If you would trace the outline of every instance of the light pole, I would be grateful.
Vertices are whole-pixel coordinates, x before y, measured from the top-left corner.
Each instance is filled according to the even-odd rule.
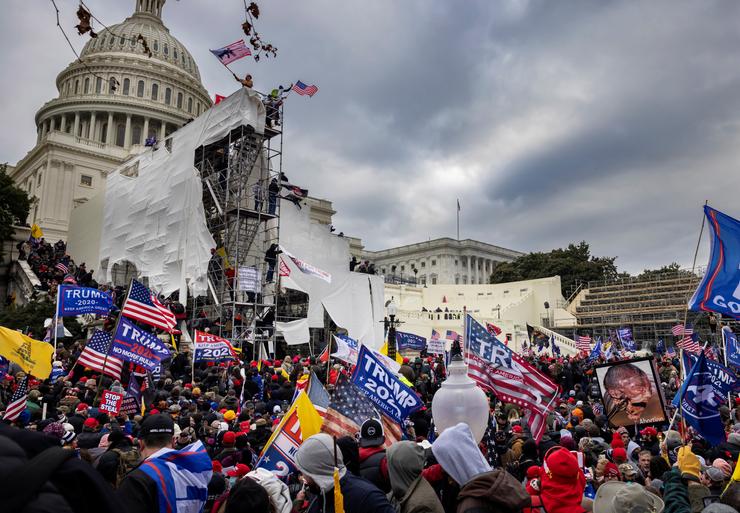
[[[387,317],[384,318],[385,331],[387,332],[387,356],[395,361],[396,355],[396,327],[399,322],[396,318],[398,310],[398,308],[394,301],[393,296],[386,307],[387,311]]]

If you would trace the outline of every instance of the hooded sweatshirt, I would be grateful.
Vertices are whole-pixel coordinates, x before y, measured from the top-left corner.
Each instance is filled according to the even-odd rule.
[[[444,509],[432,487],[421,474],[426,457],[424,449],[419,445],[410,441],[401,441],[392,445],[387,451],[388,470],[392,489],[391,500],[397,511],[404,513],[444,513]]]
[[[334,443],[333,439],[330,435],[323,433],[319,433],[309,438],[303,442],[296,454],[295,461],[297,468],[304,474],[309,476],[319,487],[324,494],[333,488],[334,484],[333,475],[335,465],[334,464]],[[336,465],[339,470],[339,474],[340,480],[346,473],[346,469],[344,465],[341,450],[336,450]]]
[[[478,475],[492,471],[490,466],[479,449],[467,424],[460,423],[455,426],[446,429],[435,441],[432,446],[432,453],[445,472],[449,475],[462,487]]]

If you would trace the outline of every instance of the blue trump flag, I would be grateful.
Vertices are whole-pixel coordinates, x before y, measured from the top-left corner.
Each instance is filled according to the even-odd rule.
[[[663,339],[659,339],[656,346],[656,352],[661,355],[665,353],[666,351],[665,343]]]
[[[61,317],[88,314],[107,315],[110,311],[113,305],[112,297],[107,293],[94,288],[73,286],[69,285],[60,285],[58,295],[58,315]]]
[[[740,386],[740,381],[738,381],[733,370],[713,360],[706,359],[706,366],[712,377],[712,384],[723,401],[727,398],[727,393],[737,391]],[[698,356],[687,351],[683,351],[683,364],[686,369],[691,369],[698,360]]]
[[[551,334],[550,342],[551,346],[551,350],[553,355],[558,355],[558,357],[561,353],[559,348],[560,347],[556,345],[554,334]]]
[[[724,339],[727,361],[728,364],[740,368],[740,347],[738,344],[737,336],[728,326],[722,328],[722,335]]]
[[[170,352],[157,337],[133,324],[124,317],[120,316],[117,331],[116,331],[111,349],[111,354],[125,361],[129,361],[146,369],[147,371],[152,372],[157,368],[162,361],[170,357]]]
[[[740,221],[709,207],[705,205],[704,210],[710,227],[711,239],[710,258],[705,275],[694,294],[689,302],[690,310],[712,311],[735,318],[740,320]]]
[[[623,349],[630,352],[636,352],[636,346],[631,328],[627,327],[628,328],[621,328],[617,329],[617,336],[621,344]]]
[[[363,345],[359,352],[357,365],[352,376],[352,380],[375,405],[387,416],[400,424],[410,414],[423,406],[422,401],[413,390],[404,384],[400,379],[384,366],[380,360],[373,352]]]
[[[425,349],[426,345],[426,338],[410,333],[396,331],[396,343],[399,350],[410,350],[421,351]]]
[[[599,338],[596,344],[588,357],[588,361],[591,362],[598,360],[602,353],[602,341],[600,337]]]
[[[725,434],[719,411],[722,394],[718,394],[712,371],[708,368],[706,356],[702,351],[696,362],[687,376],[679,392],[674,398],[673,405],[681,408],[685,422],[695,429],[703,438],[713,444],[719,444],[725,442]]]

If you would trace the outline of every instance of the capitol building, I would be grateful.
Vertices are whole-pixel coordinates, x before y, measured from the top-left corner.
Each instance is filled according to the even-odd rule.
[[[197,65],[188,50],[172,35],[162,21],[162,11],[166,0],[135,0],[135,9],[132,15],[121,23],[100,31],[98,37],[90,39],[80,54],[81,60],[72,63],[57,76],[56,84],[60,95],[41,106],[35,117],[38,135],[35,147],[15,166],[9,166],[8,171],[12,179],[35,200],[27,222],[40,225],[48,240],[67,239],[71,210],[104,190],[107,174],[133,155],[142,151],[147,138],[163,139],[211,106],[212,102],[202,83]],[[144,46],[138,39],[140,34],[145,38],[151,57],[146,52]]]

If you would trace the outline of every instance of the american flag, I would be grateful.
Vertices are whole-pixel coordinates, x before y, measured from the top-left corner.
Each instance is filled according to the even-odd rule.
[[[447,330],[446,333],[445,339],[454,341],[457,340],[462,340],[462,337],[455,331],[451,330]]]
[[[501,328],[497,327],[497,326],[490,323],[486,323],[486,328],[488,332],[496,336],[501,334],[502,332]]]
[[[692,335],[686,336],[677,342],[676,346],[687,352],[695,354],[699,354],[701,351],[701,347],[698,341],[694,338],[693,334]]]
[[[314,372],[312,371],[309,378],[306,392],[310,400],[320,415],[325,417],[328,407],[330,406],[331,400],[327,391]]]
[[[399,426],[382,415],[376,410],[373,404],[356,385],[351,382],[347,376],[340,375],[330,403],[325,415],[321,431],[336,437],[347,436],[352,436],[359,432],[363,422],[371,418],[380,419],[383,425],[385,436],[385,446],[389,446],[393,443],[401,439],[402,434]]]
[[[13,394],[5,412],[3,419],[12,422],[16,421],[22,412],[25,411],[28,392],[28,387],[29,375],[25,375],[25,379],[21,380]]]
[[[60,262],[56,264],[55,268],[61,272],[65,274],[66,274],[70,271],[69,270],[68,266],[61,262]]]
[[[176,324],[176,319],[174,314],[170,310],[160,303],[154,295],[149,290],[136,280],[132,280],[131,288],[122,309],[122,315],[164,330],[170,333]]]
[[[704,353],[708,359],[715,361],[718,361],[717,355],[715,353],[714,349],[710,346],[708,346],[704,351]]]
[[[247,47],[243,39],[235,42],[225,47],[214,50],[210,50],[225,66],[241,58],[251,55],[251,51]]]
[[[591,350],[590,344],[591,344],[591,336],[581,336],[577,336],[575,341],[576,343],[576,347],[579,351],[588,352]]]
[[[307,95],[311,97],[318,92],[318,88],[316,85],[312,85],[308,86],[299,80],[293,85],[292,90],[298,94],[303,96]]]
[[[678,324],[673,326],[671,330],[673,335],[677,337],[688,335],[693,335],[693,327],[689,326],[685,326],[682,324]]]
[[[112,336],[108,333],[100,330],[96,330],[77,360],[77,364],[85,366],[114,378],[120,380],[123,363],[120,359],[112,355],[108,354],[112,343]]]
[[[673,346],[671,346],[667,348],[666,353],[669,357],[674,357],[676,354],[676,352]]]
[[[490,334],[476,321],[469,314],[466,319],[466,334],[470,350],[466,354],[468,361],[468,375],[480,386],[493,392],[500,400],[519,405],[530,411],[528,422],[534,438],[539,441],[546,430],[546,417],[558,392],[558,386],[547,377],[528,363],[520,356],[501,343]]]

